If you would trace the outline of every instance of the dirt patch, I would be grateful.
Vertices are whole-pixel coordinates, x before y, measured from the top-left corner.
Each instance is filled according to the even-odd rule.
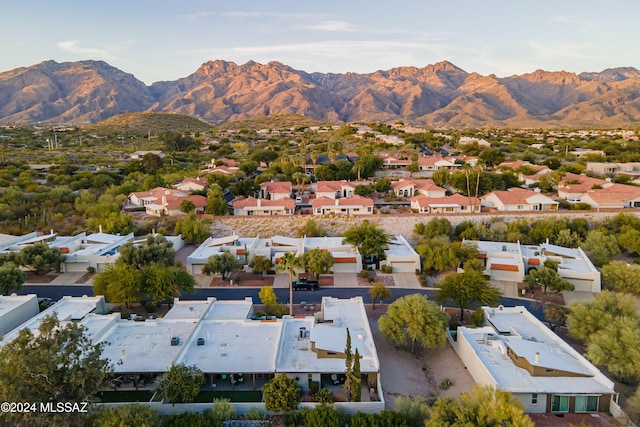
[[[90,278],[94,276],[96,274],[94,273],[90,273],[88,272],[86,273],[78,279],[77,279],[75,283],[78,284],[84,284],[88,282]]]
[[[228,287],[235,286],[252,287],[273,286],[274,280],[274,276],[265,276],[261,277],[260,274],[256,274],[249,272],[238,272],[233,274],[226,280],[222,280],[221,278],[217,277],[212,278],[209,287]]]
[[[426,401],[436,399],[440,396],[457,397],[463,392],[471,392],[473,384],[473,379],[448,343],[445,347],[438,349],[416,349],[415,354],[403,349],[397,349],[385,339],[379,330],[377,322],[380,316],[386,312],[388,306],[383,304],[373,309],[371,305],[366,306],[371,329],[378,353],[381,372],[381,382],[385,400],[385,408],[389,410],[393,409],[395,399],[399,396],[405,396],[420,397]],[[448,379],[453,383],[448,389],[444,390],[439,387],[444,379]]]
[[[395,285],[394,278],[389,275],[380,275],[376,273],[378,272],[373,271],[369,271],[367,277],[362,277],[358,274],[358,282],[359,286],[371,287],[374,283],[381,282],[387,287],[394,287]],[[371,281],[368,279],[370,278],[374,279]]]
[[[26,272],[27,278],[26,282],[24,283],[49,283],[53,281],[57,276],[57,274],[53,274],[37,275],[35,273],[31,272]]]

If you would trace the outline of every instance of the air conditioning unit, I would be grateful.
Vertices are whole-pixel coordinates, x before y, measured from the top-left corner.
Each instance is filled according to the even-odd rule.
[[[177,346],[179,345],[179,341],[180,341],[179,337],[172,337],[171,340],[171,346]]]
[[[203,346],[205,343],[205,339],[203,338],[198,338],[197,341],[197,345],[199,346]]]

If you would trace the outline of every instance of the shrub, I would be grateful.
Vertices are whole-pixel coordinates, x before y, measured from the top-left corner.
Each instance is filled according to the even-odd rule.
[[[473,327],[479,327],[483,325],[484,321],[484,311],[479,307],[474,310],[470,317]]]
[[[96,271],[97,270],[93,267],[89,266],[90,267],[86,267],[88,268],[86,269],[88,273],[95,273]]]
[[[335,402],[335,398],[331,390],[327,388],[323,388],[313,395],[312,398],[313,401],[318,403],[329,404],[329,405],[334,403]]]
[[[214,399],[214,403],[210,409],[205,412],[205,417],[213,421],[213,425],[217,427],[221,427],[223,422],[225,421],[234,419],[236,414],[236,410],[234,406],[230,404],[230,400],[225,398],[221,398],[217,399]]]
[[[320,388],[320,382],[316,381],[310,381],[309,384],[310,390],[312,394],[317,394]]]
[[[572,204],[570,208],[572,210],[590,210],[592,206],[586,203],[580,202],[578,203]]]
[[[453,385],[453,383],[450,379],[445,377],[440,383],[439,386],[439,388],[443,390],[447,390],[449,388]]]
[[[361,270],[360,274],[359,272],[361,278],[366,278],[370,275],[369,274],[367,270]]]
[[[265,306],[267,315],[271,316],[275,316],[279,318],[280,318],[284,315],[288,314],[289,311],[288,311],[287,307],[283,304],[269,304]]]
[[[250,407],[245,416],[246,419],[255,421],[260,420],[264,420],[268,419],[268,417],[267,413],[256,407]]]
[[[304,419],[304,427],[340,427],[340,418],[337,412],[330,406],[322,404],[305,413]]]

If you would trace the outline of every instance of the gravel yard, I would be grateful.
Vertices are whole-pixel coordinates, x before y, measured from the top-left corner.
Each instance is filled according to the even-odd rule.
[[[427,399],[440,396],[457,397],[463,392],[471,391],[473,384],[473,379],[457,356],[452,347],[448,344],[443,348],[433,350],[417,349],[415,355],[403,349],[396,350],[394,346],[386,341],[380,332],[377,325],[377,319],[386,312],[387,305],[377,305],[375,310],[367,306],[371,330],[376,344],[381,367],[381,380],[386,409],[393,409],[393,403],[398,396],[418,396]],[[445,391],[438,387],[444,378],[450,379],[454,384]]]

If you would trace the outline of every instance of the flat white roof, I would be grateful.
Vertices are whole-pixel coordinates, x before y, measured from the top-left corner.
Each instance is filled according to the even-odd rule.
[[[34,303],[36,308],[38,307],[37,299],[37,295],[33,294],[23,295],[11,294],[13,295],[4,296],[0,295],[0,323],[4,322],[3,316],[7,315],[7,314],[23,305],[28,304],[31,302]]]
[[[8,296],[0,296],[0,335],[7,333],[19,326],[19,325],[30,317],[37,315],[39,312],[39,307],[37,299],[37,295],[33,294],[25,295],[19,295],[13,294]]]
[[[472,244],[476,246],[481,253],[498,252],[505,252],[515,254],[520,254],[519,247],[520,246],[518,243],[504,242],[482,241],[468,240],[464,240],[464,243],[468,244]]]
[[[400,256],[414,256],[418,255],[417,253],[405,239],[401,236],[394,236],[389,239],[387,250],[385,248],[385,253],[389,255]]]
[[[270,373],[275,372],[275,363],[282,326],[282,321],[269,321],[228,319],[226,320],[205,320],[200,323],[177,363],[184,363],[188,365],[197,365],[203,372],[228,373]],[[197,341],[201,338],[205,341],[203,345],[197,345]]]
[[[42,320],[46,317],[55,313],[58,319],[61,323],[84,319],[86,315],[95,311],[100,311],[104,310],[104,296],[88,297],[89,296],[78,297],[73,297],[65,296],[55,304],[31,319],[24,323],[5,335],[2,341],[0,341],[0,345],[4,344],[16,338],[20,330],[27,328],[35,333],[38,329]]]
[[[206,312],[210,309],[215,300],[214,298],[210,298],[205,301],[192,300],[188,301],[180,301],[176,299],[172,308],[164,316],[165,319],[201,319]]]
[[[458,340],[465,339],[479,360],[500,389],[517,393],[609,394],[614,393],[614,384],[580,354],[550,330],[522,306],[495,308],[483,307],[486,321],[491,325],[480,328],[458,327]],[[550,369],[569,372],[587,376],[550,376],[533,376],[525,369],[518,367],[507,354],[508,348],[531,364]],[[493,335],[495,339],[485,340],[487,334]]]
[[[251,297],[248,297],[243,300],[229,300],[223,301],[219,300],[214,303],[205,314],[203,318],[209,320],[236,319],[247,319],[252,314],[253,308],[253,303]]]
[[[102,355],[109,359],[115,373],[138,373],[167,372],[180,353],[188,344],[192,333],[197,325],[196,321],[189,319],[158,319],[142,321],[120,320],[107,332],[103,335],[99,341],[105,343]],[[179,337],[179,344],[174,346],[170,344],[173,337]]]
[[[317,343],[315,348],[338,353],[344,352],[346,345],[346,327],[351,335],[352,353],[358,348],[361,358],[361,372],[377,372],[379,368],[379,361],[361,296],[348,299],[338,299],[324,296],[323,303],[324,323],[315,324],[313,317],[297,318],[285,317],[276,369],[278,372],[289,373],[302,372],[344,373],[345,363],[344,358],[319,358],[316,352],[312,351],[312,342]],[[309,338],[300,338],[300,328],[305,328],[309,333]]]

